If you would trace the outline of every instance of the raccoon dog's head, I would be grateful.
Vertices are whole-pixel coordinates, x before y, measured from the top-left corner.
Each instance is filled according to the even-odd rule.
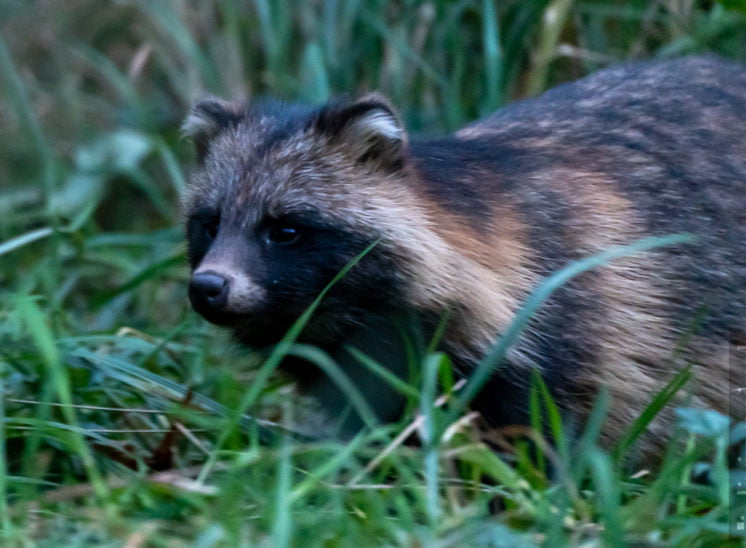
[[[188,293],[193,307],[209,321],[232,328],[238,339],[250,345],[274,344],[338,272],[371,243],[380,242],[331,289],[302,338],[315,343],[331,342],[370,316],[401,305],[403,278],[394,241],[397,223],[409,210],[406,186],[406,135],[393,109],[378,95],[368,95],[355,102],[335,102],[318,109],[274,103],[239,105],[209,98],[196,104],[183,127],[195,144],[199,165],[184,201],[190,264],[193,270]]]

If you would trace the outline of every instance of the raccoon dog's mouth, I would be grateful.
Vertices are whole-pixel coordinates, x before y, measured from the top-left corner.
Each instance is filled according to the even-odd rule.
[[[200,314],[204,319],[213,324],[223,327],[232,327],[241,322],[242,317],[241,315],[225,311],[217,311],[208,307],[204,307],[194,303],[192,303],[194,310]]]
[[[195,310],[206,320],[215,325],[231,330],[234,339],[241,344],[253,347],[261,347],[273,345],[279,342],[293,323],[288,321],[287,326],[279,326],[274,322],[264,320],[253,316],[249,317],[239,314],[227,312],[219,312],[212,310],[202,310],[195,306]]]

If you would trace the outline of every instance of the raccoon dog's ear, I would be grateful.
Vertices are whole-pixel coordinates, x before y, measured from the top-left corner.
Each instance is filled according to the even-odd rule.
[[[322,108],[315,120],[315,130],[341,145],[353,156],[357,162],[371,165],[377,168],[392,171],[399,169],[404,162],[404,153],[407,141],[407,134],[397,114],[384,97],[376,93],[370,93],[351,103],[333,103]]]
[[[197,154],[197,159],[201,163],[204,159],[209,149],[210,141],[224,129],[236,124],[242,117],[241,110],[237,105],[215,98],[206,98],[200,100],[194,105],[182,126],[182,132],[193,141]]]

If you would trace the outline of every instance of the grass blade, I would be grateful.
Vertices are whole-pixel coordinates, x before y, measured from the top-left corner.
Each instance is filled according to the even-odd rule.
[[[675,375],[657,395],[653,399],[638,418],[633,423],[624,435],[619,441],[613,452],[615,460],[621,459],[636,440],[640,437],[647,427],[661,411],[664,407],[670,403],[674,397],[692,377],[691,366],[688,366]]]
[[[436,418],[438,411],[435,405],[435,400],[437,387],[438,373],[444,358],[442,354],[434,354],[427,357],[424,363],[424,376],[421,391],[420,408],[425,420],[423,429],[425,449],[424,457],[425,497],[429,523],[433,525],[437,524],[442,512],[440,506],[439,483],[439,450],[440,426]]]
[[[51,236],[55,231],[51,228],[40,228],[15,237],[0,244],[0,256],[20,248],[34,242]]]

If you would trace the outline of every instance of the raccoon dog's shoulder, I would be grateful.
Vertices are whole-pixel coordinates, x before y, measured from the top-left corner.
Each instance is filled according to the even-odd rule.
[[[197,103],[184,126],[196,145],[199,164],[184,202],[192,275],[189,294],[195,308],[209,320],[229,327],[240,341],[256,346],[276,342],[344,266],[372,244],[370,251],[328,292],[300,338],[330,352],[365,391],[374,405],[389,397],[376,379],[365,378],[347,350],[351,342],[399,373],[403,368],[398,325],[416,318],[427,336],[444,316],[449,318],[441,346],[452,356],[458,374],[466,375],[512,320],[528,293],[542,278],[577,259],[651,235],[693,232],[697,242],[636,255],[581,275],[557,291],[541,310],[475,402],[487,419],[496,425],[525,421],[530,368],[538,368],[566,413],[582,422],[600,385],[608,386],[614,400],[608,431],[611,439],[640,411],[646,400],[684,362],[695,363],[698,402],[724,408],[728,339],[746,326],[746,69],[714,57],[691,57],[673,61],[632,64],[603,71],[506,108],[445,138],[411,140],[393,106],[377,93],[316,108],[272,103],[234,104],[213,98]],[[654,437],[667,429],[664,419]]]

